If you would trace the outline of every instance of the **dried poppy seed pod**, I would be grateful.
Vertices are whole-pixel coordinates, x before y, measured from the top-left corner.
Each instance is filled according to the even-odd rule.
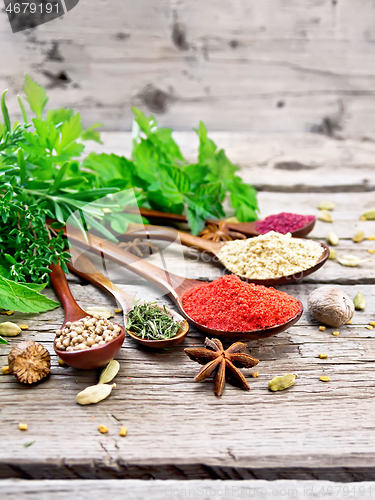
[[[10,371],[20,383],[31,384],[39,381],[45,377],[50,373],[50,355],[46,348],[42,344],[32,341],[26,341],[18,344],[9,352],[8,361]]]

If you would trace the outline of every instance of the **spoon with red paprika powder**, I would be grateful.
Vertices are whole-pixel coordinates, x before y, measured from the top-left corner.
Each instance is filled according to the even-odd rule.
[[[206,283],[192,279],[186,279],[168,272],[132,254],[121,249],[116,245],[97,236],[90,234],[87,242],[79,229],[69,226],[69,239],[85,250],[88,249],[106,257],[120,264],[154,284],[166,292],[175,303],[185,318],[197,328],[212,336],[232,338],[257,339],[268,337],[284,331],[298,321],[303,311],[302,303],[297,299],[283,292],[245,282],[235,275],[226,275],[211,283]]]

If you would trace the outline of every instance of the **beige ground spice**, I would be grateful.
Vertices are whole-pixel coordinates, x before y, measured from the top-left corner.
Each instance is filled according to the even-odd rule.
[[[292,238],[290,233],[285,235],[272,231],[267,234],[245,240],[236,240],[225,243],[220,252],[219,257],[225,266],[232,272],[244,277],[256,279],[270,279],[279,277],[292,275],[307,269],[315,265],[321,256],[324,250],[318,243],[296,238]]]

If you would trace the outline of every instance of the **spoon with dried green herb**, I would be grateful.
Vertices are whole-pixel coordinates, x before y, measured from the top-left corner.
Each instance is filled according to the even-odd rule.
[[[85,255],[71,247],[70,252],[72,256],[72,260],[68,265],[70,271],[87,280],[108,292],[120,303],[123,310],[125,324],[127,333],[134,339],[145,346],[153,348],[163,348],[178,344],[184,339],[188,332],[189,328],[188,322],[178,313],[169,309],[165,306],[161,307],[154,303],[145,303],[141,301],[135,301],[134,298],[115,285],[100,272]]]
[[[152,340],[165,340],[173,338],[182,328],[181,324],[174,320],[172,316],[168,312],[165,306],[159,308],[154,301],[154,303],[149,303],[135,304],[132,309],[128,312],[127,319],[127,330],[131,331],[134,335],[143,339]]]

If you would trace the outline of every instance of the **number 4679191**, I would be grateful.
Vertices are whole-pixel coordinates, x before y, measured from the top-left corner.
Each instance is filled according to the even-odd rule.
[[[26,13],[34,14],[39,13],[45,13],[50,14],[54,12],[59,13],[59,5],[57,1],[55,4],[49,3],[46,4],[42,3],[38,4],[34,3],[16,3],[12,5],[12,3],[9,4],[6,9],[6,12],[15,14]]]

